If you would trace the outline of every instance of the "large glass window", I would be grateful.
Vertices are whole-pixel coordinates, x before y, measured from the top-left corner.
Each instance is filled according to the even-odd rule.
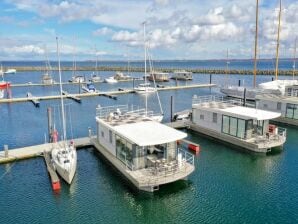
[[[286,109],[286,117],[292,119],[298,119],[298,105],[292,104],[287,104]]]
[[[239,119],[238,120],[237,137],[241,138],[245,138],[245,120]]]
[[[217,123],[217,113],[213,113],[213,123]]]
[[[229,117],[224,115],[223,115],[222,132],[228,134],[229,134]]]
[[[236,136],[237,132],[237,118],[230,117],[230,134],[234,136]]]
[[[129,142],[122,138],[116,135],[116,154],[117,158],[121,160],[122,162],[130,167],[131,167],[133,156],[133,145]]]

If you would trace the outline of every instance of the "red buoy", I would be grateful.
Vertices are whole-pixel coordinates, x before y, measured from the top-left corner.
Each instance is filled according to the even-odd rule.
[[[189,144],[188,147],[189,150],[196,152],[196,153],[200,151],[200,146],[199,145]]]
[[[61,181],[56,181],[58,182],[52,182],[52,187],[54,191],[59,191],[61,189],[60,182]]]

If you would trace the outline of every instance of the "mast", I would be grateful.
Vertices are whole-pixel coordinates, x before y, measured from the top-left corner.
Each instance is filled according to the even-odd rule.
[[[226,58],[226,75],[225,82],[228,82],[228,76],[229,62],[229,49],[227,49]],[[228,85],[227,83],[226,86]]]
[[[256,85],[256,81],[257,67],[257,51],[258,35],[258,0],[256,0],[256,19],[255,24],[256,28],[255,33],[255,40],[254,57],[254,72],[253,70],[254,78],[253,86],[255,89]]]
[[[276,61],[275,76],[275,80],[279,79],[278,78],[278,71],[279,55],[279,47],[280,43],[279,45],[280,33],[280,29],[281,13],[281,0],[280,1],[279,13],[278,20],[278,25],[277,40],[276,55]]]
[[[143,32],[144,38],[143,36],[144,40],[144,65],[145,81],[145,115],[147,115],[147,109],[148,105],[147,98],[147,91],[148,89],[146,85],[147,83],[147,63],[146,61],[147,57],[146,40],[146,22],[143,22]]]
[[[98,57],[96,45],[95,46],[95,53],[96,59],[95,68],[96,72],[95,72],[98,77]]]
[[[294,79],[295,74],[296,62],[296,49],[297,45],[296,47],[297,41],[297,36],[295,39],[294,53],[293,64],[293,81]]]
[[[60,93],[61,105],[62,119],[63,133],[62,140],[65,141],[66,139],[66,128],[65,115],[64,104],[62,92],[62,82],[61,73],[60,58],[60,54],[58,41],[58,37],[56,37],[57,51],[58,64],[59,78]]]

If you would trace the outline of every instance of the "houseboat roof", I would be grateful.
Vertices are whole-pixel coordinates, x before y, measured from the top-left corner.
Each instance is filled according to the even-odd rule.
[[[145,146],[161,144],[171,142],[185,138],[187,135],[186,133],[182,132],[155,121],[149,119],[137,120],[134,122],[128,120],[127,122],[121,122],[115,126],[115,124],[105,120],[97,118],[97,121],[109,125],[111,129],[115,131],[115,133],[140,146]]]
[[[280,117],[281,115],[281,113],[274,112],[258,109],[254,108],[250,108],[241,106],[234,106],[236,107],[225,108],[227,109],[222,109],[220,110],[231,115],[232,116],[236,116],[240,118],[248,119],[263,120],[268,120]]]
[[[218,112],[219,111],[226,115],[233,116],[239,118],[245,119],[264,120],[268,120],[276,118],[281,116],[281,113],[274,112],[253,108],[245,107],[223,102],[207,102],[209,103],[195,104],[194,103],[193,108],[202,108],[202,109],[214,112]]]

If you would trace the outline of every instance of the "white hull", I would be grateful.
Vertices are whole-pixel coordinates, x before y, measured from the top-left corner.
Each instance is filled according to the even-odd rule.
[[[150,117],[151,119],[155,121],[160,123],[163,119],[163,115],[154,115]]]
[[[57,145],[57,147],[53,149],[51,154],[54,166],[58,174],[70,185],[76,172],[77,160],[77,156],[76,149],[72,146],[67,146]]]
[[[112,84],[113,83],[117,83],[118,81],[112,77],[105,79],[104,82]]]
[[[0,90],[0,99],[4,98],[4,90]]]
[[[152,87],[137,87],[139,88],[135,88],[136,93],[143,94],[152,93],[156,92],[156,89]]]
[[[5,74],[15,74],[16,73],[16,69],[8,69],[8,70],[3,73]]]

